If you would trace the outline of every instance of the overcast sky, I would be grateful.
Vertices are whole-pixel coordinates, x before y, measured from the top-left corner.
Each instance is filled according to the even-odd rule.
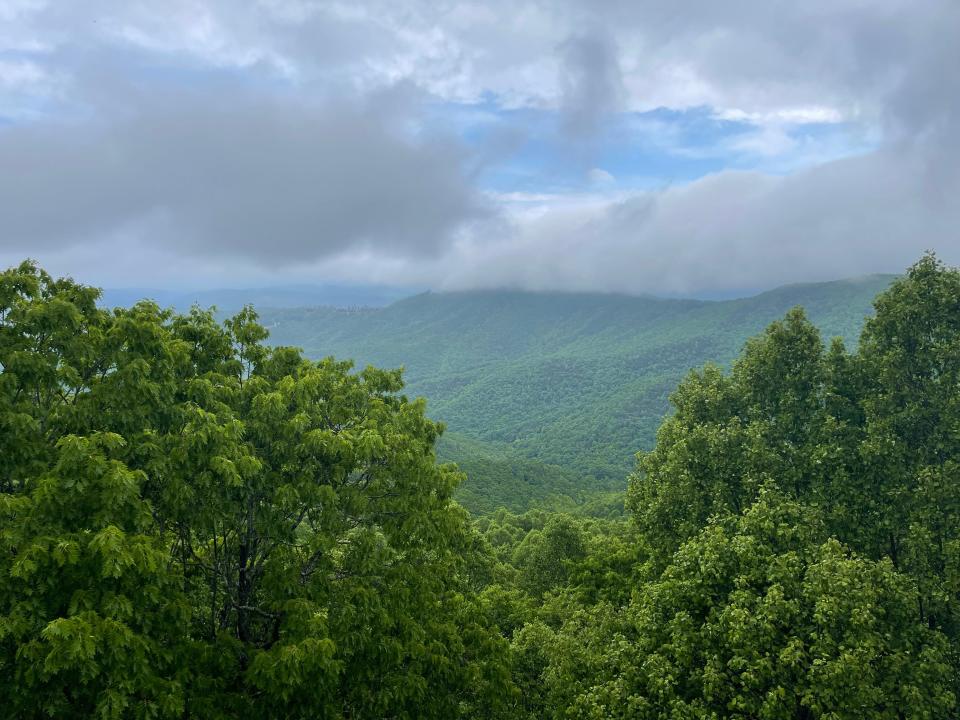
[[[351,1],[265,0],[0,0],[0,264],[34,256],[52,271],[109,287],[185,288],[335,281],[437,288],[512,287],[702,295],[903,269],[927,248],[960,265],[960,3],[955,0],[693,0],[673,2],[626,0]]]

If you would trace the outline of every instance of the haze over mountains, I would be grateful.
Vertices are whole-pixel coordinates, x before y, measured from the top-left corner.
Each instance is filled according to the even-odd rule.
[[[215,306],[223,312],[233,312],[250,303],[257,307],[287,308],[325,305],[339,307],[380,307],[416,293],[415,289],[384,286],[327,283],[320,285],[290,285],[254,288],[229,288],[183,291],[148,288],[108,288],[103,291],[101,303],[106,306],[129,306],[144,298],[152,299],[163,307],[173,307],[180,311],[186,311],[195,304],[205,307]]]

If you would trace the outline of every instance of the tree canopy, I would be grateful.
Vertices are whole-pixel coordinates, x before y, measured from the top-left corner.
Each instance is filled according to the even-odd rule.
[[[453,717],[492,714],[511,693],[503,639],[488,629],[471,587],[475,536],[465,513],[449,499],[461,477],[454,467],[436,464],[433,447],[442,428],[425,417],[423,402],[404,398],[399,371],[351,370],[350,362],[307,361],[293,348],[267,348],[265,331],[249,308],[219,326],[208,311],[177,315],[145,301],[126,311],[97,308],[97,292],[68,280],[55,280],[29,262],[0,275],[0,605],[0,705],[17,717],[183,718]]]
[[[715,364],[691,372],[670,397],[674,408],[620,493],[600,492],[583,504],[515,513],[503,507],[472,518],[451,499],[462,473],[435,460],[442,426],[427,418],[424,401],[406,398],[400,372],[306,358],[296,349],[272,346],[251,308],[219,324],[210,311],[175,314],[148,302],[110,311],[97,307],[97,291],[46,274],[30,262],[0,274],[0,705],[16,718],[672,718],[678,720],[931,720],[957,717],[960,697],[960,273],[928,254],[878,297],[855,349],[824,339],[799,307],[749,341],[727,371]]]
[[[671,396],[675,410],[660,427],[655,448],[640,455],[625,496],[631,520],[568,518],[583,550],[567,554],[556,581],[531,583],[533,548],[545,547],[545,530],[559,521],[545,514],[495,515],[477,524],[512,571],[501,582],[521,588],[532,600],[523,622],[524,596],[512,599],[513,616],[504,610],[508,597],[493,594],[510,637],[517,685],[543,691],[524,711],[532,718],[834,718],[955,718],[960,688],[960,633],[958,629],[960,522],[960,273],[927,255],[879,297],[854,353],[837,340],[826,346],[801,309],[796,308],[748,343],[728,373],[713,364],[690,374]]]

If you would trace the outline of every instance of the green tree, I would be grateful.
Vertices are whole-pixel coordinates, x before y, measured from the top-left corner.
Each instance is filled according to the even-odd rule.
[[[547,591],[564,584],[570,572],[571,565],[582,559],[584,555],[584,545],[580,530],[575,520],[566,514],[557,514],[549,518],[542,530],[532,530],[518,546],[514,552],[513,563],[520,571],[520,583],[531,595],[538,597]]]
[[[604,603],[570,617],[551,647],[550,667],[544,672],[555,717],[602,718],[863,718],[952,718],[956,703],[949,645],[945,637],[922,622],[916,612],[917,592],[909,577],[897,572],[888,559],[876,562],[860,558],[826,536],[825,527],[813,512],[769,487],[760,490],[759,499],[741,515],[712,521],[696,536],[682,545],[660,576],[642,587],[628,606],[619,611]]]
[[[0,436],[4,451],[0,460],[0,542],[0,706],[17,708],[20,717],[382,717],[448,717],[492,715],[511,699],[505,640],[488,629],[483,606],[473,592],[483,546],[451,495],[461,474],[435,461],[434,445],[442,429],[424,416],[424,402],[405,399],[399,372],[370,368],[354,373],[349,362],[307,362],[297,350],[263,346],[266,333],[250,308],[219,326],[208,311],[176,315],[147,302],[111,313],[96,307],[97,292],[66,280],[54,280],[28,262],[0,275]]]
[[[888,556],[896,566],[917,577],[922,589],[920,613],[931,626],[947,628],[953,637],[960,639],[960,610],[957,569],[960,562],[960,392],[960,271],[948,268],[932,255],[927,255],[875,302],[877,313],[865,326],[860,344],[865,390],[861,404],[865,418],[861,454],[864,474],[875,515],[871,524],[875,529],[872,552]]]
[[[838,340],[825,352],[816,330],[797,309],[748,344],[728,375],[713,366],[691,374],[671,396],[676,410],[662,425],[654,451],[642,454],[629,483],[627,503],[645,540],[664,559],[715,514],[738,513],[752,502],[763,483],[772,482],[791,497],[820,506],[833,534],[869,558],[889,557],[896,567],[945,578],[955,562],[960,497],[954,492],[960,443],[955,429],[960,419],[956,388],[960,382],[960,274],[927,255],[875,300],[876,315],[866,323],[857,353],[849,354]],[[931,587],[926,602],[937,622],[956,622],[949,587]]]
[[[960,426],[960,273],[927,255],[875,300],[876,315],[867,322],[858,349],[850,354],[838,340],[825,350],[817,332],[797,309],[748,344],[728,374],[713,366],[691,374],[671,397],[677,411],[661,426],[653,452],[641,454],[626,497],[640,536],[636,581],[630,601],[592,591],[597,603],[573,612],[555,637],[545,671],[554,713],[586,717],[948,717],[954,711],[958,689],[960,558],[960,440],[955,429]]]
[[[58,441],[52,469],[24,482],[24,492],[0,496],[0,537],[4,550],[0,566],[0,670],[0,701],[12,717],[68,717],[141,718],[179,716],[185,707],[182,665],[187,650],[186,628],[190,612],[176,569],[171,569],[164,537],[156,532],[149,508],[138,492],[144,477],[112,457],[124,442],[115,434],[94,433],[88,437],[65,436]]]
[[[775,322],[760,336],[749,341],[729,376],[716,366],[708,366],[701,372],[692,372],[670,398],[677,411],[661,425],[654,450],[640,455],[635,473],[630,477],[627,503],[647,541],[664,557],[693,535],[716,513],[741,512],[755,500],[759,488],[770,479],[799,498],[819,491],[824,474],[817,448],[824,434],[826,361],[818,330],[807,320],[802,310],[796,307],[781,321]]]

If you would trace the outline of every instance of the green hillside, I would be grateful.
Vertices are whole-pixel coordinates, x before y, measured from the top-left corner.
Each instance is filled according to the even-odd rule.
[[[637,450],[652,447],[655,431],[668,408],[668,394],[689,370],[710,361],[726,364],[736,356],[745,341],[795,305],[802,305],[826,337],[839,336],[854,344],[873,297],[891,283],[893,276],[872,276],[859,279],[784,287],[749,298],[726,301],[675,300],[620,295],[491,291],[419,294],[381,309],[346,311],[329,308],[266,309],[261,312],[274,343],[301,346],[309,356],[355,358],[358,366],[405,367],[408,393],[429,398],[429,414],[449,427],[440,453],[460,463],[470,478],[461,491],[464,503],[474,511],[498,505],[521,508],[561,495],[575,498],[582,489],[620,488]]]

